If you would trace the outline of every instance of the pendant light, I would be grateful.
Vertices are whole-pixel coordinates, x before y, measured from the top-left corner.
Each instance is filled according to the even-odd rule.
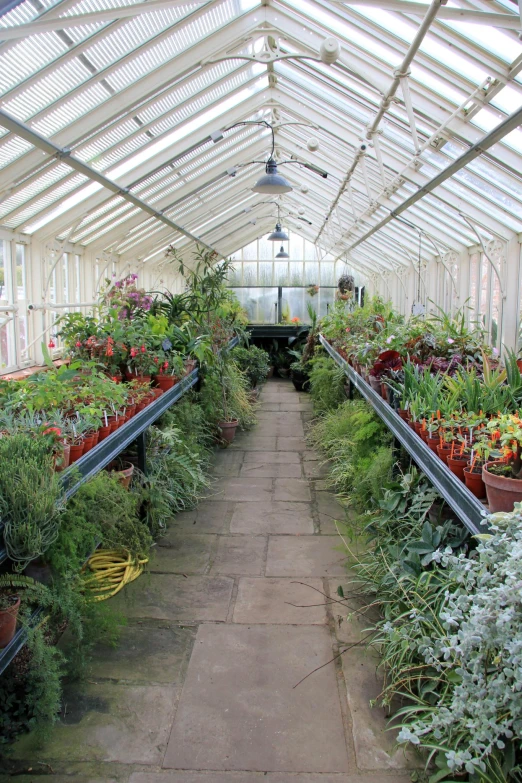
[[[289,255],[284,249],[283,245],[281,245],[280,252],[274,257],[277,259],[287,259],[290,257]]]
[[[277,173],[277,163],[270,157],[266,164],[266,173],[256,183],[252,188],[253,192],[265,194],[280,194],[292,191],[292,186],[284,177]]]
[[[280,217],[280,206],[278,203],[278,217],[275,229],[267,238],[270,241],[281,241],[281,242],[290,240],[288,234],[284,231],[282,229]]]

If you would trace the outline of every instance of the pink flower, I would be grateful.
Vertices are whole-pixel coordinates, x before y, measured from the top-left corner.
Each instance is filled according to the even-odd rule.
[[[48,348],[52,349],[56,347],[56,346],[52,338],[49,340],[48,347]]]
[[[395,336],[396,335],[391,335],[386,339],[386,343],[389,344],[391,343]]]
[[[81,347],[82,343],[79,341],[77,341],[75,345],[76,345],[77,348]]]
[[[494,347],[492,353],[493,351],[493,355],[498,356],[499,354],[498,348]]]
[[[454,339],[450,338],[447,338],[447,343],[451,345],[452,344],[455,342]]]

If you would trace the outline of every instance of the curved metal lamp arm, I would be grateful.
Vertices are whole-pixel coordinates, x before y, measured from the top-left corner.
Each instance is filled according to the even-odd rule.
[[[502,299],[504,300],[508,297],[504,289],[503,284],[499,270],[487,251],[482,238],[475,226],[464,214],[459,212],[459,216],[467,223],[473,232],[476,236],[479,242],[483,252],[486,258],[495,272],[499,283]]]

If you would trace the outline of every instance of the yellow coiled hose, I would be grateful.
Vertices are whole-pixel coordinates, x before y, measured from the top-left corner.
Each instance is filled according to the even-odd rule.
[[[135,580],[143,571],[144,565],[148,562],[148,558],[134,560],[129,554],[120,550],[98,550],[87,561],[86,568],[93,573],[84,580],[84,584],[92,593],[93,600],[98,601],[106,600],[114,596],[127,584]]]

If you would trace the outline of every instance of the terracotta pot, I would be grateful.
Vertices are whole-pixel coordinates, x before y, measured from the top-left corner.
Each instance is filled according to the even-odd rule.
[[[410,421],[410,415],[409,410],[405,409],[399,409],[398,408],[397,413],[402,420],[408,422]]]
[[[161,388],[155,388],[151,389],[152,400],[158,399],[164,392],[165,391]]]
[[[70,444],[70,459],[69,464],[71,465],[75,463],[79,459],[80,459],[84,452],[84,444],[83,442],[79,444]]]
[[[468,460],[464,458],[452,458],[449,455],[447,459],[447,464],[451,472],[455,474],[460,480],[464,482],[464,469],[468,464]]]
[[[224,442],[230,443],[234,440],[237,428],[239,423],[237,419],[229,422],[223,421],[218,422],[218,426],[220,430],[221,438]]]
[[[100,427],[98,431],[98,436],[99,442],[103,441],[105,439],[109,436],[111,432],[111,428],[110,423],[109,425]]]
[[[431,450],[436,454],[438,454],[437,450],[440,443],[440,440],[438,436],[436,437],[432,437],[428,435],[426,439],[426,443]]]
[[[522,372],[522,359],[518,359],[517,361],[517,365],[520,371]]]
[[[466,486],[478,499],[485,499],[486,495],[486,489],[481,473],[470,473],[470,466],[464,468],[464,478]]]
[[[408,423],[409,427],[415,432],[416,432],[416,422],[409,420]]]
[[[155,382],[159,388],[165,391],[169,390],[171,388],[175,385],[176,380],[175,376],[171,375],[155,375],[154,378]]]
[[[422,422],[416,421],[414,423],[414,427],[415,431],[419,436],[422,430]]]
[[[381,383],[381,394],[382,398],[386,401],[388,401],[388,387],[386,383],[382,382]]]
[[[63,450],[61,454],[56,454],[54,460],[54,467],[56,472],[60,472],[64,470],[69,467],[70,461],[70,445],[64,442],[62,445]]]
[[[87,453],[93,448],[94,444],[94,436],[91,434],[84,436],[84,449],[83,453],[85,454]]]
[[[17,617],[20,606],[20,598],[16,596],[16,602],[11,606],[5,610],[0,611],[0,648],[5,648],[12,640],[15,634]]]
[[[128,489],[130,486],[131,481],[134,470],[134,465],[129,462],[124,462],[123,465],[125,466],[122,470],[118,470],[113,473],[118,479],[119,483],[124,487]]]
[[[93,434],[93,447],[97,446],[99,442],[99,430],[96,430]]]
[[[136,405],[134,404],[129,404],[127,407],[127,420],[133,418],[136,413]]]
[[[110,432],[111,434],[116,431],[119,425],[118,424],[118,420],[117,422],[116,416],[109,416],[108,418],[107,416],[107,421],[110,428]]]
[[[522,479],[516,479],[503,476],[499,476],[489,472],[488,467],[493,465],[506,464],[501,462],[491,462],[485,464],[482,469],[482,479],[486,487],[489,509],[492,513],[499,512],[512,512],[514,507],[514,503],[522,501]]]
[[[125,376],[127,381],[138,381],[142,385],[149,385],[151,380],[151,375],[137,375],[127,370],[125,372]]]
[[[114,374],[109,374],[109,376],[115,383],[119,384],[123,381],[123,377],[121,373],[116,373]]]
[[[136,405],[136,415],[142,411],[146,406],[146,403],[143,401],[137,404]]]
[[[447,461],[451,453],[451,447],[449,447],[449,448],[445,445],[441,447],[439,443],[439,445],[437,448],[437,453],[440,459],[446,464],[448,464]]]

